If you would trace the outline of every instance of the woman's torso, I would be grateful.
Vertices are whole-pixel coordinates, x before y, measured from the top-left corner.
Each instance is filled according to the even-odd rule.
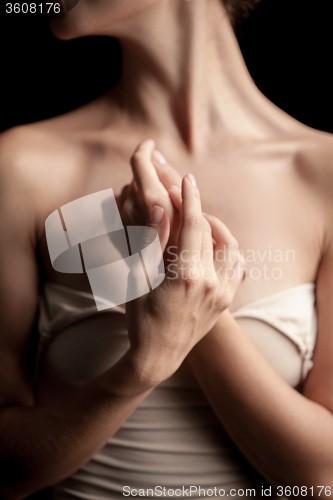
[[[195,175],[201,194],[203,210],[218,217],[226,224],[237,239],[247,261],[247,278],[241,285],[231,307],[234,310],[249,302],[304,283],[314,282],[323,244],[325,228],[325,204],[322,200],[314,182],[319,175],[316,154],[320,142],[331,140],[330,136],[311,130],[293,120],[290,129],[290,118],[286,114],[287,134],[281,134],[284,118],[274,129],[271,123],[266,137],[259,138],[225,133],[223,129],[213,134],[205,151],[194,155],[187,154],[177,141],[156,133],[153,129],[136,127],[126,124],[117,110],[114,121],[105,128],[105,102],[100,99],[76,111],[31,127],[27,132],[31,135],[33,167],[38,175],[33,177],[40,198],[36,204],[36,223],[42,267],[42,280],[56,283],[91,293],[87,275],[58,273],[52,269],[45,239],[45,221],[49,214],[64,204],[83,196],[109,188],[118,196],[123,186],[131,181],[133,176],[128,160],[139,142],[150,137],[154,138],[157,146],[183,177],[189,171]]]
[[[228,437],[203,394],[185,360],[175,374],[155,388],[107,443],[92,459],[69,478],[54,487],[54,500],[67,500],[77,498],[92,500],[123,497],[124,488],[141,490],[142,494],[152,496],[147,490],[153,490],[158,498],[160,488],[178,490],[177,496],[185,499],[192,485],[191,498],[209,497],[213,488],[223,494],[240,498],[243,491],[257,489],[257,496],[266,482],[247,461]],[[98,312],[92,295],[61,285],[46,283],[41,298],[41,311],[39,323],[40,341],[40,369],[43,374],[39,389],[51,399],[50,387],[59,393],[68,387],[78,387],[97,376],[116,363],[129,347],[124,310],[118,307]],[[315,287],[313,283],[307,283],[252,302],[234,311],[234,316],[257,348],[284,380],[292,386],[299,389],[312,365],[311,358],[316,338]],[[208,492],[199,494],[195,488],[200,487]]]
[[[133,179],[128,159],[139,141],[150,137],[154,138],[158,147],[182,176],[191,171],[195,175],[201,192],[203,210],[219,217],[238,239],[247,261],[249,277],[241,286],[231,310],[237,311],[244,305],[299,285],[314,282],[322,246],[325,223],[324,206],[312,182],[316,177],[316,169],[312,164],[318,142],[328,140],[325,136],[297,124],[293,134],[272,133],[262,138],[229,135],[223,131],[212,136],[209,147],[194,158],[179,147],[179,143],[161,135],[157,137],[154,130],[123,127],[121,119],[105,129],[98,111],[90,105],[76,113],[51,120],[40,126],[30,127],[33,167],[39,176],[35,180],[38,197],[36,204],[36,222],[43,273],[42,280],[87,293],[91,292],[85,275],[70,275],[58,273],[51,268],[45,239],[44,222],[49,214],[66,203],[86,195],[111,187],[116,195]],[[158,388],[151,397],[153,410],[149,409],[149,399],[138,409],[112,442],[81,473],[86,477],[101,477],[103,470],[115,476],[110,481],[131,479],[140,482],[140,466],[149,458],[160,474],[166,466],[165,445],[179,442],[182,449],[179,459],[189,471],[188,482],[195,476],[209,486],[214,486],[222,468],[226,467],[227,482],[241,486],[255,480],[255,473],[228,439],[210,409],[185,362],[181,370],[170,383],[177,387]],[[286,358],[287,370],[280,374],[296,388],[311,365],[305,366],[305,351],[270,321],[246,316],[238,320],[253,341],[266,341],[263,354],[273,360],[280,341],[280,354]],[[40,372],[38,395],[40,401],[51,399],[71,385],[71,380],[60,376],[46,364],[44,372]],[[101,335],[120,329],[124,339],[124,325],[113,326],[116,315],[92,314],[79,323],[79,332],[88,331]],[[61,338],[76,336],[77,325],[65,329],[54,337],[56,346]],[[298,307],[314,307],[312,287],[305,292],[305,301]],[[174,461],[169,477],[173,477],[180,466],[176,459],[177,453],[174,448],[167,460]],[[313,322],[309,319],[306,329],[310,345],[314,340]],[[204,462],[214,476],[197,476]],[[163,429],[152,424],[160,419],[170,422],[170,429]],[[79,333],[72,356],[79,356],[81,343]],[[152,453],[148,446],[157,447],[157,453]],[[130,441],[140,443],[131,448]],[[273,308],[273,317],[280,313]],[[163,473],[159,480],[168,478]],[[125,448],[130,455],[122,454]],[[196,449],[195,442],[201,440]],[[278,370],[278,360],[274,368]],[[188,446],[194,448],[186,452]],[[103,479],[100,487],[103,492]]]
[[[255,130],[253,136],[231,133],[222,128],[209,136],[205,150],[189,154],[179,139],[170,138],[150,128],[129,125],[115,112],[116,118],[105,127],[104,121],[103,98],[96,107],[88,105],[77,111],[32,127],[31,133],[35,140],[33,159],[39,178],[34,177],[40,199],[36,212],[39,246],[46,280],[89,291],[88,280],[81,276],[60,274],[52,270],[46,244],[44,222],[50,213],[64,204],[86,195],[109,188],[118,196],[124,185],[131,182],[132,176],[129,159],[139,142],[150,137],[155,139],[156,145],[183,177],[188,172],[195,174],[201,194],[203,210],[218,217],[226,224],[237,239],[247,261],[249,279],[242,284],[232,306],[236,308],[247,302],[295,285],[315,280],[325,234],[325,203],[321,198],[316,179],[320,176],[320,147],[325,148],[332,140],[329,135],[309,129],[295,121],[287,117],[286,133],[282,133],[284,119],[274,129],[270,122],[266,136],[259,137]]]

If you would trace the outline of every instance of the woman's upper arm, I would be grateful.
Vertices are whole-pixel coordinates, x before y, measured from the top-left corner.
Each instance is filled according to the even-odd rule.
[[[313,359],[314,365],[308,376],[303,388],[303,394],[310,399],[317,402],[325,407],[333,413],[333,237],[322,259],[319,268],[316,283],[316,303],[318,318],[318,327],[317,340],[314,352]]]
[[[32,404],[33,400],[27,355],[31,347],[31,342],[36,316],[38,304],[38,268],[34,250],[32,229],[33,225],[31,218],[32,208],[29,204],[28,196],[24,188],[24,182],[19,181],[12,155],[8,155],[8,144],[2,145],[4,141],[0,140],[0,246],[0,406],[11,404]]]

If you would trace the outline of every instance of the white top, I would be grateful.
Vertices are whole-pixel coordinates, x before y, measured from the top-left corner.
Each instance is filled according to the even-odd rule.
[[[235,447],[214,414],[187,365],[183,364],[176,373],[153,390],[103,448],[84,466],[72,476],[54,487],[54,500],[84,499],[89,500],[123,499],[123,486],[140,489],[151,498],[153,493],[146,490],[157,486],[182,490],[178,498],[188,498],[182,487],[224,488],[226,497],[231,489],[258,487],[257,497],[266,483]],[[52,283],[46,283],[41,301],[39,326],[40,338],[40,360],[43,365],[44,373],[78,386],[95,377],[116,363],[129,347],[124,310],[118,306],[98,313],[93,295]],[[317,327],[315,304],[315,284],[306,283],[252,302],[234,311],[233,315],[260,352],[287,383],[298,389],[312,366],[311,358],[315,344]],[[192,490],[191,499],[203,498],[205,493],[197,494]],[[164,497],[163,492],[157,491],[156,498]]]

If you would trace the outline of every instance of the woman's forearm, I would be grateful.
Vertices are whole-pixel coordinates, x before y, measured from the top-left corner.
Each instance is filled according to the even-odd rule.
[[[30,407],[12,406],[0,409],[0,461],[1,465],[0,484],[0,497],[11,500],[25,498],[28,494],[55,483],[67,477],[90,459],[120,427],[152,389],[140,377],[128,352],[116,365],[100,376],[81,388],[74,389],[69,393],[46,405],[38,405]]]
[[[227,309],[210,333],[195,346],[187,358],[198,381],[211,405],[228,433],[238,447],[268,482],[275,486],[299,486],[315,487],[321,485],[333,487],[333,415],[324,407],[306,398],[290,386],[279,376],[255,347],[239,326]]]

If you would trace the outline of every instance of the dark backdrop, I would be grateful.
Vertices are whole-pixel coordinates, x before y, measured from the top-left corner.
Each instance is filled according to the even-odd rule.
[[[65,112],[87,102],[114,85],[119,77],[120,67],[120,50],[115,40],[98,37],[62,42],[53,38],[49,30],[46,14],[5,14],[5,0],[0,7],[1,70],[1,98],[0,131],[19,124],[39,120]],[[240,43],[249,69],[258,87],[275,103],[297,119],[313,127],[333,132],[333,122],[331,118],[333,109],[332,96],[333,74],[331,70],[333,49],[332,28],[333,0],[263,0],[261,5],[243,25]]]

